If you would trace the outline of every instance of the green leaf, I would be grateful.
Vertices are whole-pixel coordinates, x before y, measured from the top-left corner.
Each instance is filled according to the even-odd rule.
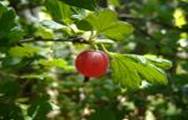
[[[142,80],[145,80],[151,83],[155,83],[166,84],[167,82],[167,77],[164,71],[153,64],[149,61],[144,56],[134,55],[124,54],[126,55],[115,53],[111,53],[110,55],[112,58],[111,62],[112,72],[113,78],[115,83],[118,83],[124,87],[126,87],[132,89],[138,88],[140,85]]]
[[[116,116],[114,115],[116,115],[111,109],[103,108],[97,108],[95,113],[93,113],[89,119],[90,120],[116,120]]]
[[[185,24],[186,26],[187,22],[185,12],[183,9],[177,8],[176,9],[173,15],[174,16],[175,26],[180,27],[178,28],[182,28]]]
[[[125,22],[117,22],[107,28],[105,29],[104,34],[105,35],[109,38],[118,40],[122,40],[124,39],[133,32],[133,27],[129,24]]]
[[[37,52],[38,54],[39,48],[28,45],[26,45],[21,47],[20,46],[12,47],[9,51],[9,55],[13,57],[21,57],[19,58],[27,57],[31,57],[35,55]]]
[[[48,28],[41,25],[38,25],[36,30],[34,34],[36,35],[34,36],[40,37],[44,39],[53,39],[55,35],[54,34],[53,30]]]
[[[93,29],[93,27],[89,22],[85,20],[81,20],[81,21],[76,22],[76,24],[78,28],[78,29],[88,31]]]
[[[112,58],[111,62],[112,72],[113,81],[116,83],[120,84],[123,87],[132,88],[130,89],[135,89],[139,87],[141,83],[141,79],[137,72],[135,68],[136,66],[130,61],[132,60],[127,59],[124,55],[112,53],[113,54],[110,54]]]
[[[106,29],[112,24],[117,21],[117,16],[115,12],[108,10],[102,10],[104,11],[100,11],[97,13],[90,14],[86,19],[94,28],[95,29],[99,32],[104,32],[105,28]]]
[[[0,10],[3,10],[0,13],[0,43],[5,44],[13,43],[19,40],[23,37],[23,32],[19,24],[18,23],[15,12],[11,9],[8,8],[4,6],[0,3]]]
[[[7,79],[1,79],[2,81],[0,83],[0,90],[1,96],[0,97],[5,97],[7,99],[11,99],[12,100],[19,94],[20,90],[20,86],[18,82],[16,81],[11,80]]]
[[[46,114],[48,113],[53,109],[50,102],[49,101],[48,97],[38,97],[38,98],[34,100],[31,106],[29,107],[28,112],[29,116],[33,119],[40,120],[45,120],[47,119]]]
[[[45,4],[47,9],[54,19],[58,21],[70,22],[70,18],[72,15],[71,7],[68,5],[64,3],[59,1],[60,0],[46,0]]]
[[[21,109],[16,103],[10,102],[4,102],[8,100],[5,99],[3,100],[1,100],[0,103],[1,108],[0,111],[0,116],[2,120],[24,120],[24,117],[22,113]]]
[[[157,58],[157,56],[153,55],[144,55],[144,56],[147,60],[153,64],[158,67],[167,70],[165,69],[170,69],[172,66],[172,62],[168,60],[161,58]]]
[[[7,31],[10,31],[15,25],[15,18],[16,16],[14,12],[12,11],[14,10],[7,10],[7,11],[3,13],[0,19],[0,33],[1,37],[4,37]]]
[[[95,10],[96,5],[94,0],[61,0],[59,1],[63,1],[63,2],[72,6],[76,6],[77,7],[86,9],[91,10]]]
[[[15,42],[22,39],[24,34],[22,29],[21,26],[17,26],[13,28],[12,28],[8,34],[7,32],[7,37],[6,35],[7,39],[8,39],[12,41],[12,42],[16,41]]]
[[[90,14],[85,20],[89,22],[84,26],[89,26],[88,23],[93,27],[89,27],[92,28],[98,32],[100,34],[102,34],[109,38],[116,40],[122,40],[124,39],[133,32],[133,27],[129,24],[125,22],[121,21],[119,21],[115,12],[108,10],[103,10],[96,14]],[[84,28],[83,30],[85,30]]]
[[[108,0],[110,4],[111,4],[118,7],[119,5],[120,7],[120,1],[118,0]]]
[[[138,73],[144,80],[146,80],[151,83],[156,83],[165,84],[169,81],[167,81],[167,77],[164,71],[153,64],[149,62],[148,61],[144,56],[136,55],[124,55],[128,58],[134,63]]]
[[[73,71],[74,69],[74,67],[69,65],[68,65],[67,61],[66,61],[63,59],[58,58],[56,59],[49,60],[41,59],[39,62],[39,64],[43,65],[47,67],[54,67],[61,68],[68,71]]]
[[[180,0],[186,2],[188,3],[188,0]]]
[[[64,28],[68,26],[65,26],[56,22],[52,20],[45,20],[39,23],[46,27],[50,29],[57,30],[63,29]]]
[[[0,18],[5,11],[6,11],[6,7],[4,6],[0,3]]]
[[[63,59],[58,59],[48,60],[42,59],[38,62],[41,64],[45,66],[50,66],[64,68],[67,64],[67,62]]]

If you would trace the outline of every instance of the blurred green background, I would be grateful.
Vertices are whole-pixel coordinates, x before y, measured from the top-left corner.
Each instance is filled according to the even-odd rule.
[[[0,120],[184,120],[188,119],[188,0],[0,0]],[[147,54],[167,59],[173,61],[173,67],[167,71],[168,81],[168,85],[150,84],[144,81],[138,90],[128,90],[112,82],[111,68],[106,75],[99,78],[91,78],[89,82],[84,82],[84,77],[76,72],[74,65],[74,60],[80,51],[91,48],[90,46],[79,41],[68,41],[70,37],[78,39],[80,35],[87,36],[88,33],[81,30],[87,31],[90,27],[86,21],[79,25],[79,21],[83,19],[91,12],[97,12],[102,9],[109,9],[116,12],[119,20],[126,21],[134,27],[134,32],[121,40],[114,41],[108,40],[114,44],[105,46],[110,50],[115,52],[145,55]],[[121,30],[112,32],[114,36],[122,32]],[[64,40],[63,42],[54,41],[55,38],[60,38]]]

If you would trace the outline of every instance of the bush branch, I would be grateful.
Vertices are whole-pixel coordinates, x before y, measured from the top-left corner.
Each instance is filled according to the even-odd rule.
[[[65,42],[80,43],[89,44],[89,41],[88,41],[83,38],[78,36],[74,36],[74,37],[65,38],[55,39],[44,39],[39,37],[27,38],[19,41],[19,44],[25,43],[40,42]]]

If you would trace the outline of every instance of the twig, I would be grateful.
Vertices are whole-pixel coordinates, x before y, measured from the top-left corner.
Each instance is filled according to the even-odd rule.
[[[89,81],[90,78],[86,76],[84,78],[84,83]]]
[[[27,38],[23,40],[21,40],[17,43],[20,44],[24,43],[37,42],[65,42],[80,43],[89,44],[89,42],[83,38],[78,36],[74,36],[76,37],[65,38],[57,39],[45,39],[38,37],[34,38],[36,37],[31,38]]]
[[[85,39],[79,36],[76,36],[67,38],[55,39],[45,39],[38,37],[27,38],[19,41],[17,44],[29,43],[36,42],[69,42],[76,43],[87,44],[91,44],[92,41],[88,40]],[[106,44],[111,44],[115,43],[113,41],[105,40],[99,39],[101,40],[96,40],[95,43],[98,44],[103,44],[101,43]]]

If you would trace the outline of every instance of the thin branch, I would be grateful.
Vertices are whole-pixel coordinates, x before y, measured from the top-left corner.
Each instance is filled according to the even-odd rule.
[[[45,39],[38,37],[27,38],[19,41],[17,44],[29,43],[36,42],[69,42],[76,43],[87,44],[91,44],[92,41],[87,40],[79,36],[75,36],[73,37],[66,38],[56,39]],[[95,43],[98,44],[103,44],[101,43],[106,44],[114,44],[114,42],[110,40],[102,39],[98,40],[96,40]]]
[[[78,36],[74,36],[76,37],[65,38],[57,39],[44,39],[39,37],[35,38],[27,38],[23,40],[21,40],[17,43],[20,44],[26,43],[39,42],[65,42],[80,43],[89,44],[89,42],[83,38]]]

